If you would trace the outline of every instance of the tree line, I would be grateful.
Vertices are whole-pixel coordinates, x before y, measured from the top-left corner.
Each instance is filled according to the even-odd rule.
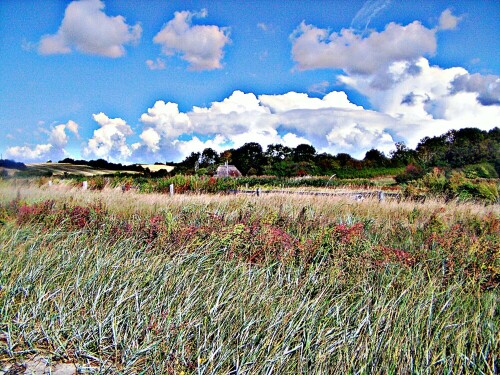
[[[201,152],[193,152],[179,163],[168,163],[175,165],[175,174],[214,174],[218,166],[226,162],[236,166],[243,175],[271,175],[279,177],[286,177],[310,175],[330,175],[348,170],[355,171],[366,169],[410,167],[406,170],[408,179],[417,178],[432,167],[451,168],[462,168],[469,165],[486,164],[486,168],[492,176],[483,177],[497,177],[500,172],[500,129],[497,127],[489,131],[485,131],[475,128],[466,128],[458,130],[451,130],[440,136],[423,138],[414,150],[409,148],[402,142],[395,143],[395,150],[388,155],[376,149],[372,149],[367,152],[362,160],[355,159],[345,152],[334,155],[327,153],[318,153],[313,146],[306,144],[301,144],[294,148],[289,147],[279,144],[271,144],[264,150],[261,145],[255,142],[249,142],[238,148],[229,149],[219,153],[211,148],[206,148]]]
[[[165,163],[176,167],[170,174],[204,175],[213,175],[219,165],[226,163],[235,165],[242,174],[248,176],[266,175],[279,177],[310,176],[330,176],[335,174],[339,177],[372,177],[366,172],[374,171],[381,175],[390,174],[396,169],[406,168],[397,178],[399,183],[420,178],[434,166],[446,169],[467,168],[478,177],[496,178],[500,173],[500,129],[496,127],[486,132],[476,128],[466,128],[458,130],[451,130],[440,136],[423,138],[413,150],[401,142],[395,143],[395,149],[387,155],[376,149],[368,150],[363,159],[359,160],[346,153],[332,155],[328,153],[318,153],[313,145],[301,144],[293,148],[278,144],[271,144],[264,150],[261,145],[255,142],[249,142],[238,148],[231,148],[220,153],[209,147],[200,152],[193,152],[179,163],[169,162]],[[120,171],[137,171],[151,177],[161,177],[169,174],[165,171],[152,172],[140,165],[123,165],[119,163],[112,163],[102,159],[87,161],[67,158],[58,162],[92,166],[93,168]],[[0,160],[0,167],[26,170],[26,165],[10,160]]]

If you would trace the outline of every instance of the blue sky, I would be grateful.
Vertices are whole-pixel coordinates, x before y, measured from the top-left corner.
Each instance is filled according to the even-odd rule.
[[[439,135],[451,129],[473,126],[486,130],[500,125],[500,3],[493,1],[397,1],[378,0],[358,1],[148,1],[140,2],[108,0],[56,1],[2,0],[0,6],[0,151],[4,157],[26,162],[59,160],[65,157],[92,159],[101,158],[124,163],[180,160],[191,152],[211,147],[219,151],[253,141],[263,144],[280,143],[293,147],[301,143],[310,143],[320,152],[338,153],[342,151],[361,158],[368,149],[377,148],[387,153],[401,140],[413,148],[423,136]]]

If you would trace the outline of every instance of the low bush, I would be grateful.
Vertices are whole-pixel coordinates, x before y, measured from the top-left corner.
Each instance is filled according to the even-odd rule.
[[[464,175],[469,179],[482,178],[497,178],[499,177],[493,165],[488,163],[482,163],[478,164],[468,165],[463,168]]]
[[[416,180],[424,176],[425,171],[419,166],[414,164],[409,164],[402,173],[398,174],[395,178],[396,182],[397,182],[401,184]]]

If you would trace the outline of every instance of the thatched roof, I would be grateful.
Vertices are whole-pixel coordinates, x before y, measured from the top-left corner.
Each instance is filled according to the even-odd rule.
[[[241,172],[233,165],[222,165],[218,167],[216,172],[215,177],[238,177],[242,176]]]

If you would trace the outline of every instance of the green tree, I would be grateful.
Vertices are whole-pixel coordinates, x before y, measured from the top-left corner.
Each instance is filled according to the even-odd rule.
[[[376,149],[372,149],[368,151],[367,151],[363,160],[365,166],[370,167],[383,167],[387,165],[389,161],[389,160],[384,154],[384,153]]]
[[[201,156],[201,152],[192,152],[191,154],[187,156],[184,160],[177,164],[176,169],[174,170],[176,174],[194,174],[195,172],[196,167],[199,162]]]
[[[297,162],[309,162],[313,161],[316,154],[316,150],[313,146],[306,144],[301,144],[299,145],[293,149],[292,156],[293,154],[293,160]]]
[[[251,143],[246,143],[241,147],[235,150],[232,154],[232,159],[233,163],[240,171],[242,173],[247,175],[252,167],[254,169],[250,172],[260,175],[263,171],[265,163],[265,159],[261,145],[255,142],[249,142]]]
[[[286,159],[290,157],[292,153],[292,149],[286,146],[284,146],[280,144],[272,144],[267,147],[266,153],[265,151],[265,156],[268,161],[268,162],[273,163],[281,161]]]
[[[347,166],[354,160],[349,154],[345,153],[340,153],[336,155],[335,159],[337,160],[341,167],[345,167]]]
[[[390,152],[391,163],[395,166],[405,166],[415,162],[417,155],[415,151],[408,148],[404,142],[395,143],[396,150]]]
[[[340,164],[338,160],[333,156],[327,153],[322,153],[315,156],[316,173],[320,175],[326,175],[331,176],[336,170],[340,168]]]
[[[210,148],[205,148],[201,154],[200,161],[200,167],[203,168],[207,168],[211,166],[213,166],[219,163],[220,163],[220,157],[219,155],[214,149]]]

